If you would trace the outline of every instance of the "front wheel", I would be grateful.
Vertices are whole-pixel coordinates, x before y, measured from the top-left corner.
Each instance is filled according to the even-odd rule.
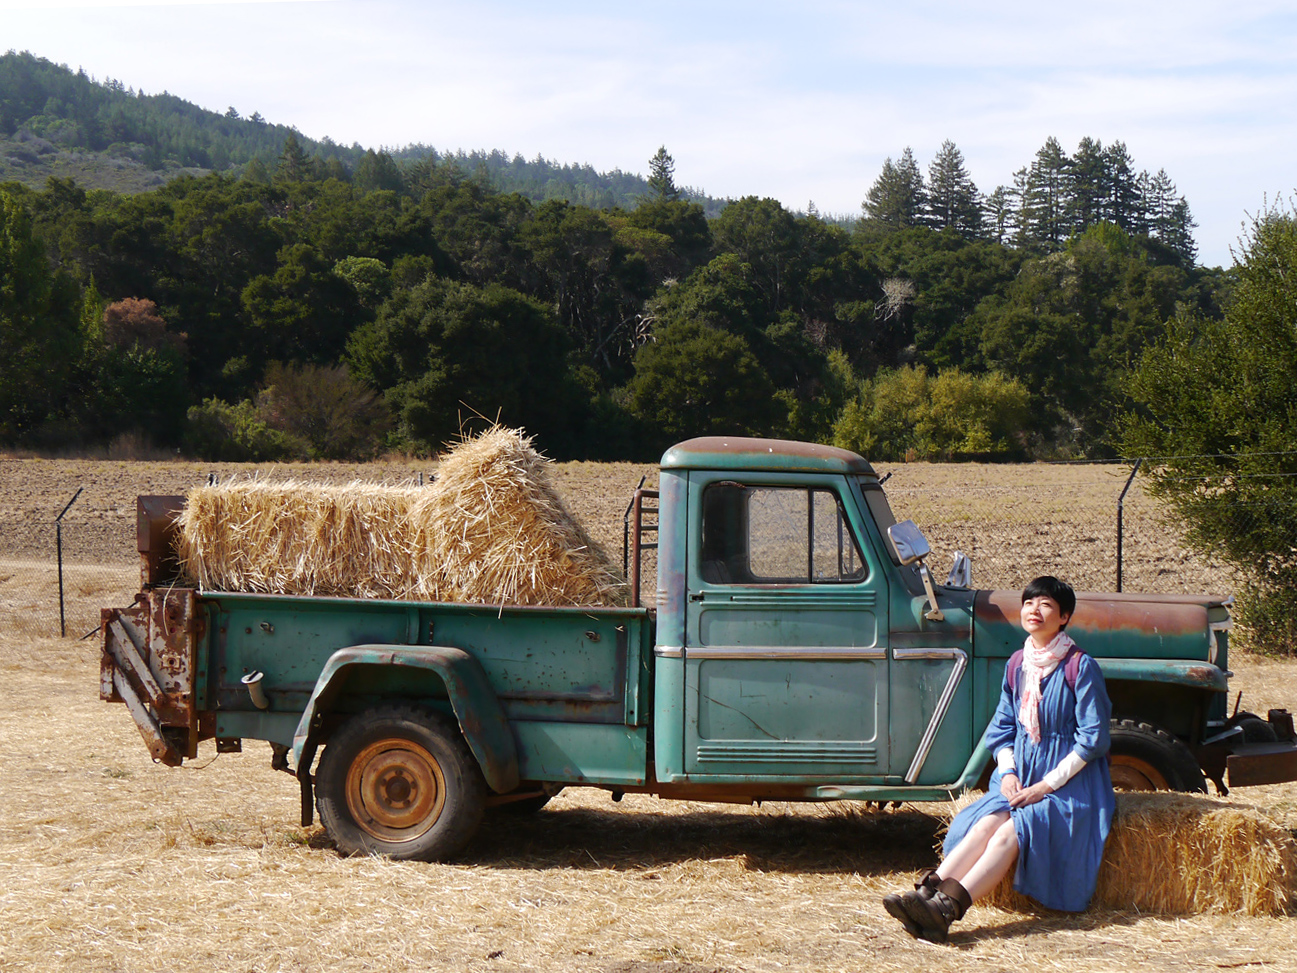
[[[1150,724],[1126,720],[1112,719],[1110,726],[1111,748],[1111,778],[1116,790],[1206,792],[1206,782],[1196,759],[1185,743],[1166,731]]]
[[[379,854],[402,860],[441,860],[453,856],[468,843],[482,819],[486,786],[480,771],[456,727],[434,715],[410,706],[383,706],[350,718],[330,740],[321,758],[316,781],[317,805],[322,821],[341,855]]]

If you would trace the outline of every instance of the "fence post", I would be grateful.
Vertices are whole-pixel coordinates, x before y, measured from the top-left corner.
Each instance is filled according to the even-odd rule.
[[[56,544],[60,610],[60,637],[66,637],[65,614],[65,604],[62,549],[61,532],[61,522],[64,516],[83,491],[85,487],[81,486],[56,518]]]
[[[1124,500],[1142,463],[1142,458],[1137,458],[1130,475],[1119,497],[1117,509],[1117,553],[1116,576],[1116,590],[1119,594],[1122,590],[1123,574],[1123,520]]]

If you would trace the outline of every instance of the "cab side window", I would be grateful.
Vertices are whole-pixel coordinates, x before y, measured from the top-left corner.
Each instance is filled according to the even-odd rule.
[[[726,481],[709,485],[703,493],[701,561],[700,572],[704,581],[714,584],[809,583],[843,583],[864,580],[868,571],[837,495],[832,490],[801,487],[755,486]]]

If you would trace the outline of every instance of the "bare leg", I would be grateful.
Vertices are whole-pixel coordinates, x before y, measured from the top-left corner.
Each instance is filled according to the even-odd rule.
[[[1012,827],[1008,812],[997,812],[979,819],[945,860],[938,866],[937,873],[941,879],[953,878],[968,887],[965,879],[983,856],[990,842],[1002,826],[1008,824],[1012,833]],[[1016,853],[1016,835],[1014,849]]]
[[[994,832],[982,853],[960,881],[973,901],[979,900],[992,891],[1015,864],[1019,849],[1016,832],[1012,820],[1005,820]]]

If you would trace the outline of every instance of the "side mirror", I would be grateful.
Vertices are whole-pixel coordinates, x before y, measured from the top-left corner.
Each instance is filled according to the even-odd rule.
[[[971,588],[971,561],[968,556],[958,551],[954,553],[953,565],[945,583],[945,587]]]
[[[903,566],[908,566],[921,561],[931,553],[930,547],[923,534],[912,519],[888,527],[887,534]]]
[[[916,569],[923,583],[929,602],[929,610],[923,614],[930,621],[944,621],[944,615],[938,605],[934,586],[930,572],[922,560],[931,553],[930,546],[920,530],[911,519],[888,527],[887,533],[903,566],[917,565]]]

